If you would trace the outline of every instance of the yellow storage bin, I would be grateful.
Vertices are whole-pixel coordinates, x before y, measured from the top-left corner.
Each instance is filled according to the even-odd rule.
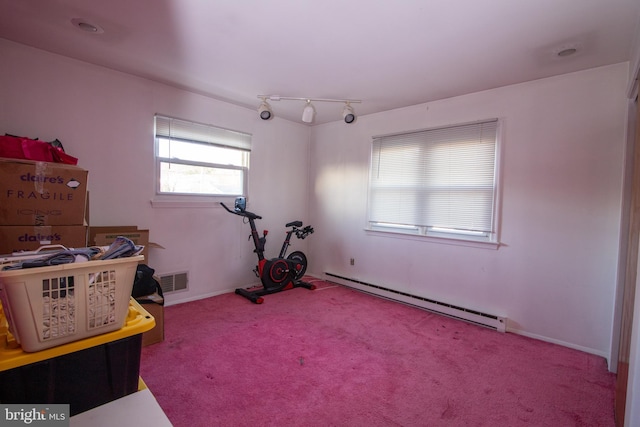
[[[155,325],[155,319],[134,299],[130,297],[124,326],[118,330],[73,342],[36,352],[25,352],[21,347],[9,330],[6,313],[0,303],[0,372],[19,367],[55,358],[92,347],[98,346],[119,340],[142,334],[152,329]]]
[[[10,332],[0,304],[0,404],[32,404],[65,403],[70,405],[70,414],[74,415],[133,393],[146,386],[139,377],[139,372],[142,343],[142,334],[155,326],[155,319],[132,298],[130,298],[125,324],[121,329],[36,352],[24,352]]]

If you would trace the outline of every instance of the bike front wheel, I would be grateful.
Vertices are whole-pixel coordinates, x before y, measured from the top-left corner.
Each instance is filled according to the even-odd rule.
[[[287,256],[287,259],[296,263],[296,269],[295,280],[300,280],[304,275],[306,271],[307,267],[307,260],[306,256],[303,252],[299,251],[295,251]],[[298,270],[297,265],[301,265]]]

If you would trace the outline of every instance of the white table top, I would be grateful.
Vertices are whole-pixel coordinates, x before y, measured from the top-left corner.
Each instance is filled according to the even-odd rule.
[[[111,427],[115,426],[122,427],[169,427],[173,426],[160,407],[155,398],[147,387],[141,390],[113,401],[71,417],[70,422],[70,427]]]

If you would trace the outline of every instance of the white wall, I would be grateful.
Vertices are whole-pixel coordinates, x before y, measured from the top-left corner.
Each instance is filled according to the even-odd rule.
[[[627,100],[624,95],[629,65],[625,63],[497,89],[362,117],[353,126],[337,122],[312,128],[312,165],[310,214],[317,231],[310,256],[315,274],[331,272],[461,306],[508,317],[510,330],[609,357],[617,268],[618,243],[621,212],[623,165]],[[472,121],[496,117],[503,121],[501,236],[502,245],[498,250],[433,243],[413,238],[395,238],[365,232],[368,170],[371,136]],[[355,266],[349,266],[349,258],[355,258]]]
[[[149,264],[159,274],[188,271],[190,275],[189,291],[166,296],[168,303],[200,298],[254,283],[256,279],[252,272],[257,260],[248,238],[250,230],[240,217],[229,214],[218,205],[204,208],[183,207],[165,208],[152,207],[150,201],[154,198],[153,115],[159,113],[251,133],[253,146],[249,180],[249,208],[264,217],[257,227],[271,230],[267,245],[267,256],[275,256],[279,250],[287,221],[299,219],[307,222],[307,192],[309,141],[309,127],[276,118],[267,122],[260,120],[255,110],[240,107],[129,75],[27,47],[0,39],[0,132],[50,140],[60,138],[68,154],[79,158],[79,166],[89,171],[90,221],[92,225],[136,225],[150,230],[150,239],[167,248],[150,250]],[[305,249],[308,241],[295,241],[296,249]]]

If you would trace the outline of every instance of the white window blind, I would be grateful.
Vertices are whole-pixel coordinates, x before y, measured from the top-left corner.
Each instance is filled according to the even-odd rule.
[[[175,140],[179,140],[193,142],[199,142],[235,148],[247,151],[251,151],[251,135],[212,126],[159,115],[155,115],[155,129],[156,137],[163,137]]]
[[[496,184],[497,120],[481,122],[400,134],[374,137],[372,149],[369,194],[369,219],[371,228],[387,228],[394,231],[411,232],[426,234],[438,233],[455,235],[484,236],[490,239],[495,233],[494,224]]]

